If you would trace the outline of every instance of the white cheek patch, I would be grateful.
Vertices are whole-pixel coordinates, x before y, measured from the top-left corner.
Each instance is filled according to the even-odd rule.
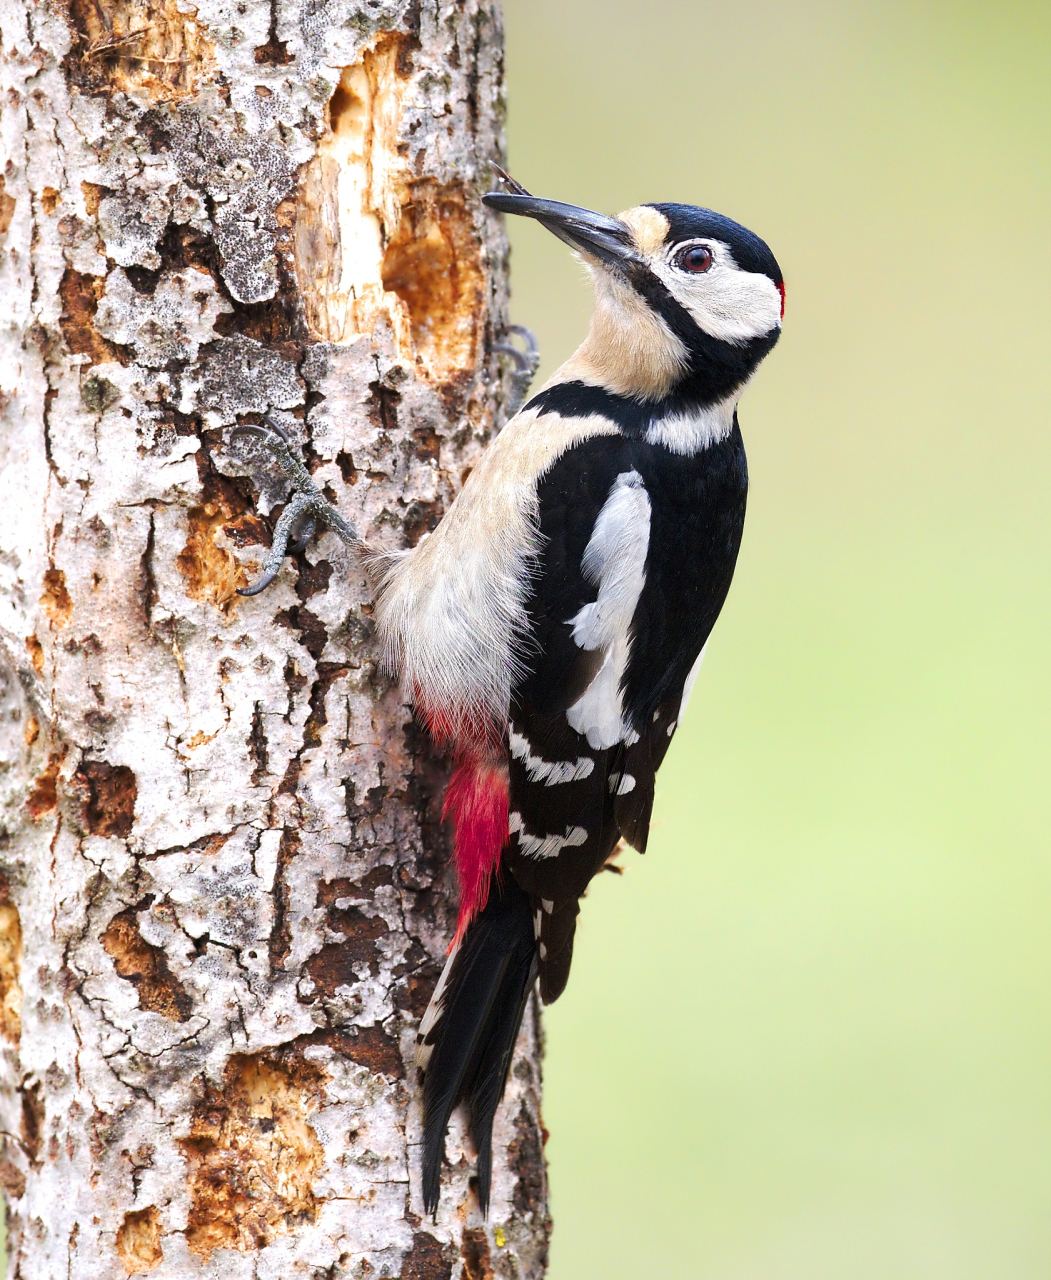
[[[659,261],[651,264],[651,269],[661,280],[675,299],[687,310],[702,330],[715,339],[737,345],[766,334],[781,326],[781,291],[766,274],[743,271],[737,266],[727,246],[716,243],[712,245],[715,255],[714,265],[705,273],[691,274]]]

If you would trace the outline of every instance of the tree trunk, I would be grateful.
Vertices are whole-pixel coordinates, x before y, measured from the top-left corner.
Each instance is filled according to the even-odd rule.
[[[291,558],[270,590],[249,600],[235,593],[256,576],[288,488],[265,452],[229,432],[269,411],[300,442],[315,481],[364,537],[392,550],[416,542],[441,516],[500,417],[509,384],[491,350],[506,318],[506,241],[479,203],[502,147],[502,29],[494,0],[241,0],[70,0],[70,6],[0,0],[7,69],[0,207],[0,411],[0,655],[1,659],[0,1016],[4,1062],[0,1175],[8,1193],[10,1273],[25,1280],[119,1276],[522,1278],[544,1275],[548,1224],[539,1114],[539,1018],[531,1006],[498,1120],[492,1213],[483,1223],[471,1187],[474,1154],[456,1121],[438,1221],[422,1219],[412,1042],[451,935],[457,897],[439,805],[447,768],[414,725],[402,692],[382,675],[363,568],[331,531]]]

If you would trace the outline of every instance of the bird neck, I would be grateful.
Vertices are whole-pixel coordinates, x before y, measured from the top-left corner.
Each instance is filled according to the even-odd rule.
[[[603,270],[594,273],[595,304],[588,335],[576,352],[556,373],[550,382],[578,381],[602,387],[617,395],[643,402],[663,400],[688,368],[688,353],[682,341],[627,283]]]
[[[660,408],[660,412],[728,409],[730,416],[745,385],[779,337],[779,330],[737,345],[718,340],[705,333],[655,277],[650,277],[655,289],[638,280],[633,285],[605,271],[594,273],[596,297],[589,333],[577,351],[556,372],[547,385],[573,381],[601,387],[615,395]]]

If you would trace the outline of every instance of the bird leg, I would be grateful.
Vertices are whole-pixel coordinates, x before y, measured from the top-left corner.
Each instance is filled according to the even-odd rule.
[[[268,417],[264,416],[265,426],[246,424],[237,427],[231,434],[231,440],[246,435],[257,437],[274,457],[285,476],[289,479],[292,490],[289,500],[274,529],[271,548],[264,562],[262,575],[251,587],[237,589],[241,596],[254,596],[264,590],[276,577],[289,547],[289,540],[298,521],[303,520],[300,536],[291,544],[291,554],[304,550],[314,536],[319,521],[334,531],[346,545],[361,546],[361,541],[354,529],[328,501],[314,483],[298,452],[283,429]]]
[[[540,358],[537,340],[529,329],[520,325],[507,325],[506,334],[521,338],[525,346],[524,351],[508,341],[494,344],[493,351],[511,358],[515,366],[511,376],[512,387],[506,410],[507,421],[513,417],[525,401],[530,385],[540,363]]]

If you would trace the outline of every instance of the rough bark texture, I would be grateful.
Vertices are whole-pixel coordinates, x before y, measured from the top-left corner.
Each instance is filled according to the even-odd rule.
[[[456,907],[439,799],[447,771],[380,670],[362,569],[331,532],[287,564],[274,588],[252,600],[234,593],[255,575],[287,491],[266,453],[230,438],[230,427],[271,411],[301,442],[315,480],[364,535],[390,549],[413,543],[437,522],[500,416],[505,387],[490,349],[506,315],[506,243],[479,203],[502,144],[502,30],[492,0],[200,0],[0,0],[6,72],[0,188],[0,789],[0,1041],[3,1047],[0,1173],[9,1204],[11,1274],[21,1277],[391,1277],[448,1280],[542,1276],[548,1227],[539,1109],[539,1028],[531,1009],[497,1125],[493,1212],[483,1223],[471,1188],[472,1154],[457,1121],[448,1143],[451,1167],[437,1223],[422,1219],[418,1171],[419,1114],[410,1060],[414,1031],[441,966]]]

